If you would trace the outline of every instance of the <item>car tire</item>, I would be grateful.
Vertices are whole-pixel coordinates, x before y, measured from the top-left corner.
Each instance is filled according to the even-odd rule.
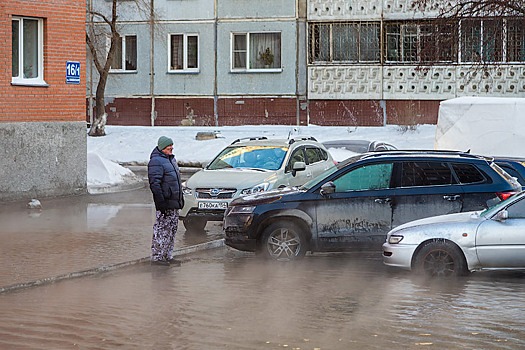
[[[418,251],[414,261],[414,267],[416,272],[431,277],[453,277],[466,275],[468,272],[466,261],[460,249],[451,242],[445,241],[429,241]]]
[[[182,220],[186,231],[190,231],[199,232],[204,231],[204,229],[207,223],[207,220],[201,218],[197,218],[193,217],[194,218],[186,218]]]
[[[302,258],[306,254],[307,248],[307,241],[305,235],[297,224],[289,221],[278,221],[269,225],[263,232],[259,251],[264,257],[280,261],[288,261]]]

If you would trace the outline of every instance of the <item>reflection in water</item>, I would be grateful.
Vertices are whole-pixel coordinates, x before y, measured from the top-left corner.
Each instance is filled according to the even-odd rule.
[[[420,280],[402,272],[394,272],[384,267],[378,259],[366,254],[315,254],[295,263],[270,262],[256,258],[253,254],[243,253],[225,248],[207,252],[193,258],[178,268],[140,265],[101,275],[0,295],[0,309],[3,315],[0,325],[0,348],[31,348],[68,349],[73,348],[176,349],[417,349],[427,346],[439,349],[515,349],[525,347],[525,320],[522,316],[523,275],[498,275],[478,274],[463,279],[438,282]]]
[[[46,199],[41,199],[42,209],[26,209],[26,202],[8,203],[0,203],[0,288],[80,271],[131,261],[149,256],[154,218],[154,208],[149,188],[133,191],[108,195],[88,195]],[[185,233],[183,225],[179,225],[174,246],[179,247],[222,238],[222,228],[211,223],[207,227],[207,231],[201,234]]]

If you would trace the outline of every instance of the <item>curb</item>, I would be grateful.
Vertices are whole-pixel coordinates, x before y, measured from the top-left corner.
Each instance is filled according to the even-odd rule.
[[[134,265],[150,262],[150,256],[129,261],[85,270],[76,272],[69,273],[53,277],[44,278],[29,282],[16,284],[4,287],[0,287],[0,294],[6,293],[28,288],[47,285],[66,280],[99,274]],[[192,246],[179,248],[174,251],[173,256],[181,256],[209,249],[214,249],[224,247],[224,239],[220,239]]]

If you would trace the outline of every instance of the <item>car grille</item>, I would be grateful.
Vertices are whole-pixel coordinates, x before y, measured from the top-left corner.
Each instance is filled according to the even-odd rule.
[[[196,194],[197,198],[204,199],[231,199],[237,190],[233,188],[197,188],[196,190]]]

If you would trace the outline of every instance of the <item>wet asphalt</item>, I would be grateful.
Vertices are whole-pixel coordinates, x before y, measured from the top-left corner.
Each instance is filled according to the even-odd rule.
[[[0,203],[0,293],[54,282],[59,280],[99,273],[132,264],[149,264],[152,230],[155,214],[151,193],[145,181],[138,189],[122,192],[99,194],[88,194],[56,198],[38,198],[42,208],[33,209],[27,208],[31,198],[19,201]],[[175,254],[183,258],[196,251],[223,247],[222,228],[220,222],[210,222],[204,232],[186,232],[180,221],[175,241]]]

